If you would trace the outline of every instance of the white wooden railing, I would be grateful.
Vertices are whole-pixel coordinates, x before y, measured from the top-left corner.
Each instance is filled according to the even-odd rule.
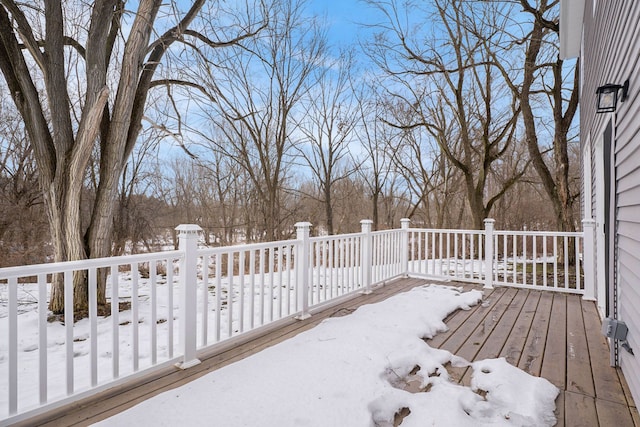
[[[298,223],[296,240],[213,248],[198,248],[199,226],[179,225],[179,250],[156,253],[0,269],[0,426],[18,421],[173,364],[185,369],[199,363],[198,354],[259,329],[275,328],[292,317],[306,319],[317,309],[358,292],[369,293],[375,285],[408,276],[481,283],[486,289],[498,285],[577,293],[593,299],[592,272],[592,223],[585,223],[585,233],[570,233],[517,231],[494,231],[493,220],[486,220],[484,230],[451,230],[410,228],[410,221],[403,218],[400,229],[371,232],[372,221],[363,220],[361,233],[310,238],[310,223]],[[78,271],[87,275],[89,294],[88,318],[73,319],[73,277]],[[63,274],[65,309],[61,321],[49,322],[48,301],[53,274]],[[107,299],[111,306],[109,316],[99,315],[96,299],[97,276],[107,270]]]
[[[586,250],[583,237],[593,233],[592,224],[585,222],[585,232],[498,231],[493,229],[493,219],[486,219],[484,230],[408,229],[409,257],[407,272],[411,275],[480,283],[489,288],[497,285],[582,294],[593,299],[593,253]],[[590,264],[586,265],[584,255],[588,251]],[[592,247],[592,240],[587,239],[588,247]],[[592,273],[584,275],[584,271]]]

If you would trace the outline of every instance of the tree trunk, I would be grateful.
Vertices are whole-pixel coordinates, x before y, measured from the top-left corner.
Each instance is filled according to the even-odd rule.
[[[476,186],[473,180],[473,175],[466,173],[465,177],[468,197],[467,197],[472,217],[473,227],[476,230],[481,230],[483,227],[483,222],[486,217],[486,210],[483,197],[484,184]]]
[[[377,231],[379,226],[379,212],[378,205],[380,193],[380,191],[376,189],[373,193],[372,196],[372,222],[373,220],[372,229],[373,231]]]
[[[575,231],[575,225],[573,219],[573,200],[569,186],[569,164],[567,142],[567,133],[576,111],[578,100],[579,64],[576,64],[576,71],[574,77],[574,87],[564,115],[563,110],[562,87],[562,60],[557,59],[553,66],[554,84],[551,95],[553,100],[554,135],[553,148],[553,162],[555,169],[555,175],[548,167],[540,150],[536,128],[535,119],[530,102],[531,90],[535,77],[535,73],[538,68],[537,61],[542,44],[545,25],[541,20],[541,16],[536,15],[525,58],[524,74],[520,98],[528,151],[535,169],[551,202],[555,215],[557,228],[561,231]]]
[[[325,213],[326,219],[327,231],[329,235],[334,235],[333,212],[331,194],[330,188],[325,189],[325,199],[324,203],[325,207]]]

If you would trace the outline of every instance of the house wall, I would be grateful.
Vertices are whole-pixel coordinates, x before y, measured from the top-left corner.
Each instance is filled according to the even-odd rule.
[[[583,47],[581,57],[583,73],[583,84],[581,94],[581,135],[589,136],[581,139],[590,145],[582,148],[592,151],[591,164],[583,167],[592,167],[592,183],[585,183],[585,191],[591,186],[591,192],[595,195],[595,147],[608,120],[612,120],[614,127],[614,144],[612,148],[612,157],[611,232],[608,237],[612,245],[611,273],[609,280],[616,292],[617,305],[609,314],[625,322],[629,328],[628,341],[636,353],[635,357],[622,349],[618,350],[617,358],[631,389],[635,401],[640,403],[640,2],[624,0],[597,1],[587,0],[584,15]],[[622,84],[628,77],[630,81],[629,98],[623,103],[618,103],[617,113],[596,114],[596,88],[606,83]],[[594,217],[598,205],[594,195],[591,210]]]

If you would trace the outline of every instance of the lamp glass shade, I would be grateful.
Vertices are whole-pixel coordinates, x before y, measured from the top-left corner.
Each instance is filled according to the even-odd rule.
[[[614,112],[617,107],[617,102],[618,92],[621,87],[620,85],[611,84],[607,84],[598,88],[596,92],[597,96],[597,113],[610,112]]]
[[[604,92],[600,94],[598,102],[598,110],[608,110],[612,109],[615,110],[617,94],[617,92]]]

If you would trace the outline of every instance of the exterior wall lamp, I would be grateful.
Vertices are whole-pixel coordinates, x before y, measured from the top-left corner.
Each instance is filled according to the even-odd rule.
[[[597,88],[596,92],[597,96],[597,106],[596,113],[615,112],[617,107],[618,93],[621,88],[622,90],[622,95],[619,101],[623,102],[627,99],[629,86],[629,79],[627,79],[623,85],[613,84],[606,84]]]

